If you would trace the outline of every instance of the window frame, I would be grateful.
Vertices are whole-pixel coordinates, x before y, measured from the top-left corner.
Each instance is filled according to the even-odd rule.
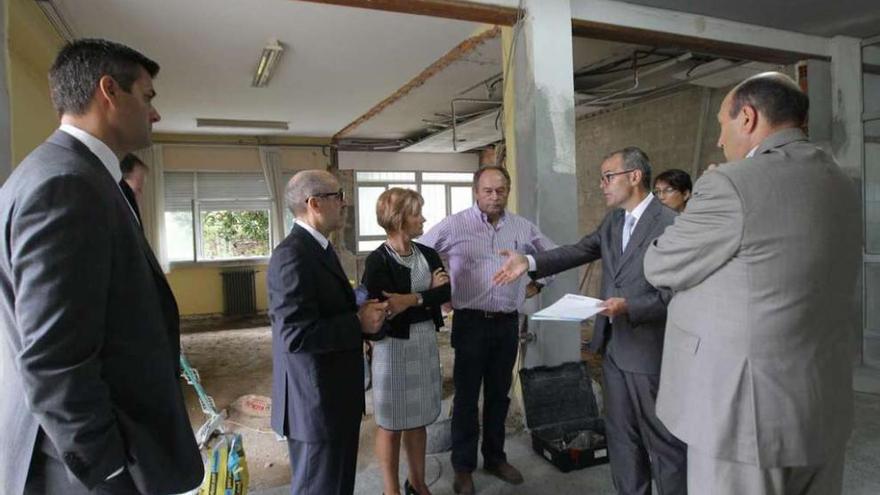
[[[413,185],[415,185],[417,192],[422,193],[422,186],[426,184],[431,185],[443,185],[445,194],[445,217],[451,216],[452,202],[452,188],[465,186],[473,190],[472,172],[456,172],[413,170],[354,170],[354,186],[352,206],[356,211],[354,218],[354,225],[355,235],[354,250],[356,255],[370,254],[371,250],[360,250],[360,243],[368,241],[382,241],[386,240],[387,235],[360,235],[361,226],[359,220],[359,191],[360,187],[375,187],[384,186],[386,191],[393,185],[409,184],[405,181],[391,179],[374,181],[370,180],[361,181],[358,177],[358,173],[410,173],[415,174]],[[469,176],[468,181],[446,181],[424,180],[423,174],[465,174]]]
[[[266,199],[248,199],[243,201],[266,201],[265,209],[241,208],[247,211],[266,211],[268,215],[268,235],[269,253],[264,256],[256,256],[216,259],[205,259],[203,246],[204,242],[201,218],[202,212],[202,204],[218,203],[225,202],[234,204],[240,198],[223,198],[199,199],[199,174],[225,174],[258,175],[258,173],[251,171],[233,171],[201,170],[176,170],[163,172],[162,180],[166,181],[166,174],[190,174],[192,178],[192,193],[189,212],[191,216],[192,227],[193,259],[169,259],[168,262],[171,268],[188,267],[201,267],[210,266],[231,267],[245,265],[267,265],[275,244],[272,231],[273,213],[273,204],[276,200],[275,196],[266,183],[267,194]],[[163,197],[163,215],[169,213]],[[166,243],[168,236],[167,224],[163,224]]]

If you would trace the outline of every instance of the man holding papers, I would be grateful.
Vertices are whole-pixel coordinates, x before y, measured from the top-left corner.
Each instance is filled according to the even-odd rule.
[[[663,205],[650,194],[651,169],[648,157],[639,148],[629,147],[609,154],[601,165],[601,186],[608,206],[614,207],[597,229],[577,243],[528,256],[505,250],[500,252],[508,258],[493,278],[496,283],[505,284],[516,280],[528,270],[533,278],[551,275],[601,258],[603,269],[602,297],[604,309],[597,318],[591,348],[595,352],[604,354],[603,366],[606,418],[606,429],[613,480],[618,493],[628,495],[651,494],[651,477],[661,495],[686,493],[686,446],[670,434],[655,415],[655,401],[658,388],[667,303],[671,294],[656,289],[646,281],[643,270],[643,257],[648,245],[672,223],[676,213]]]

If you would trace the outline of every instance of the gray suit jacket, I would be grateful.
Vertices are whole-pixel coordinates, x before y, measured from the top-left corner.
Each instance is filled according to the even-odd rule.
[[[179,345],[178,314],[173,295],[118,186],[99,159],[75,138],[59,130],[30,154],[13,172],[0,190],[0,371],[0,491],[5,495],[21,495],[40,428],[51,443],[42,447],[65,464],[71,475],[88,487],[94,487],[124,463],[140,492],[147,494],[179,493],[199,484],[204,471],[183,401],[178,376]]]
[[[643,271],[643,257],[648,244],[659,236],[674,220],[676,213],[653,198],[633,230],[626,251],[622,253],[622,235],[625,213],[624,209],[617,209],[607,214],[599,228],[575,244],[560,247],[533,255],[537,269],[533,276],[538,278],[557,273],[602,258],[603,278],[600,297],[604,299],[615,297],[626,298],[629,309],[628,314],[615,317],[612,325],[607,316],[597,315],[591,347],[594,352],[607,352],[612,355],[620,368],[626,371],[659,375],[669,292],[659,291],[646,281]]]
[[[766,467],[817,465],[844,447],[852,426],[851,343],[857,316],[854,305],[861,250],[858,192],[830,156],[807,141],[802,131],[790,128],[767,137],[752,158],[726,164],[700,178],[686,210],[649,249],[645,259],[645,274],[653,284],[676,291],[670,304],[657,409],[658,416],[675,436],[714,457]]]

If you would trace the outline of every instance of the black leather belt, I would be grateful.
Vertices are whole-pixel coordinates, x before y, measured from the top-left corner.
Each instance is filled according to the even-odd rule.
[[[496,312],[481,310],[464,308],[462,309],[457,309],[454,311],[464,314],[476,316],[485,319],[497,319],[514,318],[518,317],[518,312],[515,311],[511,312]]]

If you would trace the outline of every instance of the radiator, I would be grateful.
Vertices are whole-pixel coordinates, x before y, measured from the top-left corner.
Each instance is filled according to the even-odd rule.
[[[226,271],[222,272],[224,302],[224,314],[228,316],[233,315],[250,315],[256,313],[255,270],[251,269],[243,270]]]

